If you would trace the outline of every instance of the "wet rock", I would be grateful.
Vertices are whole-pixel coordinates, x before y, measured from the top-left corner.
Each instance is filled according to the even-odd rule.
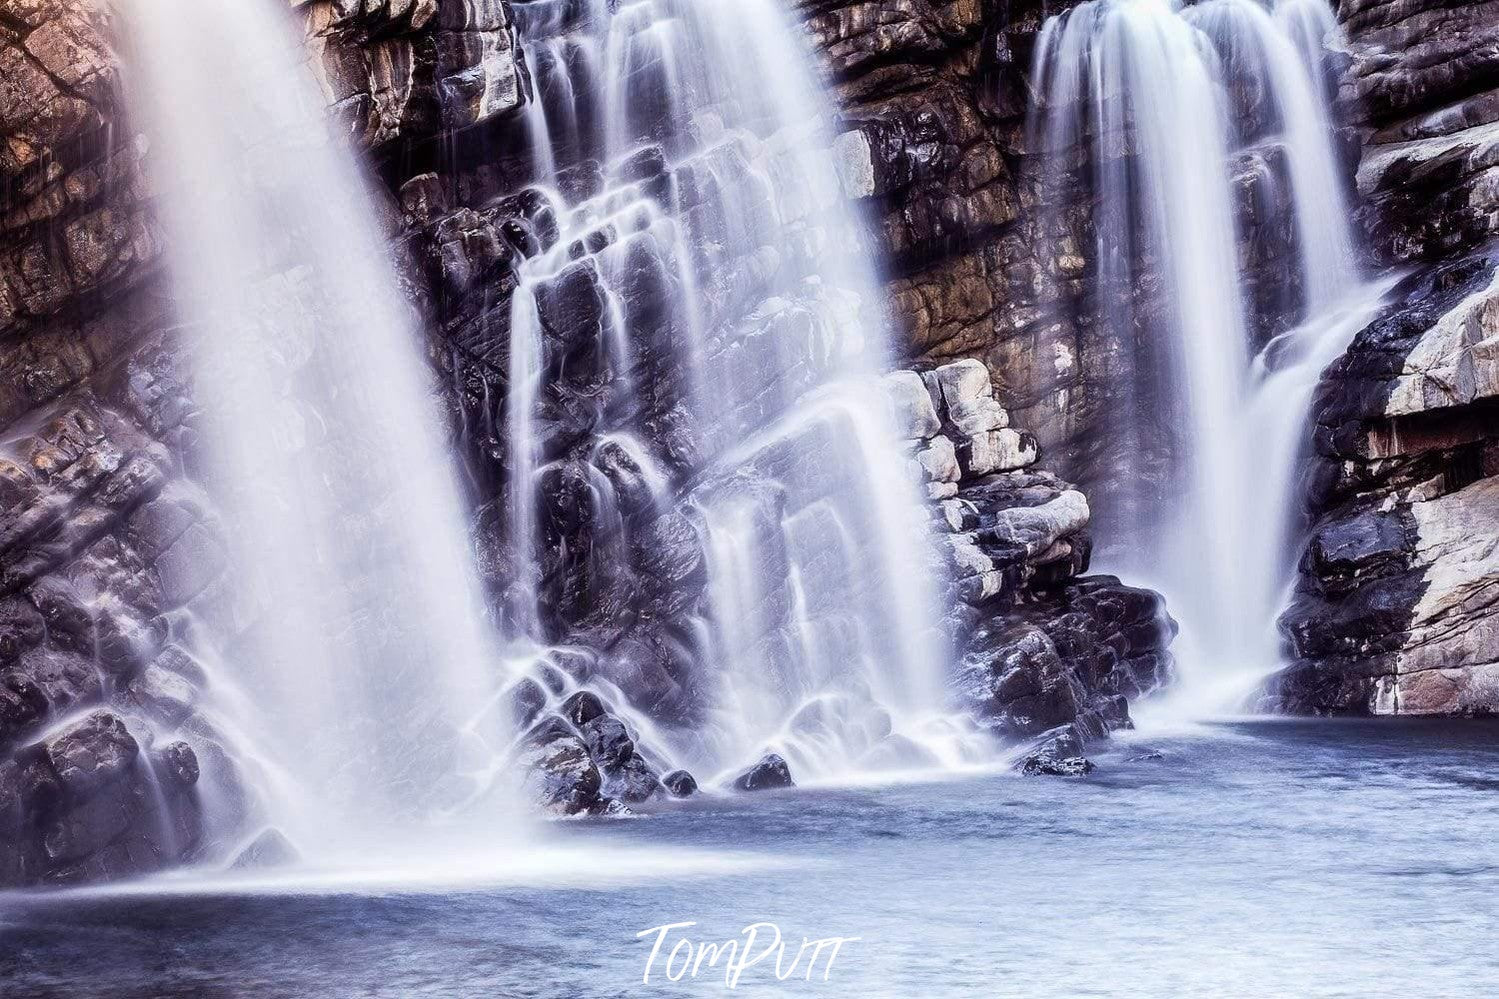
[[[1033,435],[1010,429],[1002,429],[983,432],[965,438],[957,444],[956,452],[964,477],[978,477],[997,472],[1013,471],[1033,464],[1039,457],[1038,445]]]
[[[886,376],[885,385],[890,398],[896,433],[903,440],[923,440],[934,436],[941,430],[941,423],[926,384],[916,372],[896,372]]]
[[[1499,503],[1499,434],[1491,413],[1499,397],[1499,370],[1484,348],[1499,331],[1499,257],[1489,250],[1427,268],[1402,282],[1386,312],[1355,337],[1347,352],[1325,372],[1313,407],[1315,456],[1309,501],[1315,520],[1299,564],[1299,581],[1280,624],[1293,663],[1266,683],[1259,710],[1311,714],[1487,714],[1499,711],[1499,672],[1493,665],[1499,642],[1494,580],[1499,571],[1490,511]]]
[[[119,717],[107,711],[96,711],[66,731],[46,741],[41,748],[65,790],[72,795],[84,797],[108,784],[123,778],[135,764],[140,751],[139,745]]]
[[[516,682],[505,694],[509,706],[510,714],[516,726],[522,728],[531,724],[546,707],[548,700],[547,693],[537,681],[528,677]]]
[[[561,713],[575,725],[580,727],[610,712],[609,706],[597,695],[590,691],[578,691],[566,699],[561,706]]]
[[[1075,757],[1059,758],[1049,754],[1039,753],[1027,756],[1020,765],[1019,771],[1026,776],[1044,776],[1079,777],[1091,773],[1096,769],[1094,763],[1083,757]]]
[[[1065,724],[1044,734],[1036,743],[1033,748],[1016,766],[1017,771],[1027,776],[1051,776],[1074,777],[1086,775],[1095,769],[1094,764],[1082,756],[1084,736],[1077,724]]]
[[[939,435],[929,440],[917,451],[916,460],[927,481],[957,483],[963,475],[954,444],[949,438]]]
[[[259,870],[286,866],[295,863],[301,855],[280,830],[269,828],[259,834],[234,857],[229,866],[231,870]]]
[[[179,726],[191,716],[198,697],[196,688],[187,678],[153,661],[128,686],[124,695],[130,704],[170,726]]]
[[[979,360],[970,359],[940,366],[924,374],[923,378],[933,398],[941,399],[940,409],[944,423],[950,425],[958,438],[967,438],[1008,427],[1008,416],[995,397],[989,368]]]
[[[605,803],[600,795],[602,777],[585,744],[560,717],[551,716],[542,720],[524,737],[516,755],[516,765],[522,774],[524,787],[533,801],[544,810],[562,815],[591,814],[601,810]]]
[[[698,783],[690,773],[684,770],[676,770],[668,773],[660,781],[673,798],[684,798],[692,796],[698,792]]]
[[[745,792],[768,790],[791,787],[795,786],[789,767],[784,758],[774,753],[768,753],[760,761],[736,777],[732,783],[735,789]]]
[[[1481,244],[1499,228],[1494,189],[1495,157],[1499,147],[1499,91],[1491,12],[1484,4],[1449,5],[1429,0],[1356,0],[1339,9],[1351,57],[1347,83],[1355,98],[1352,111],[1371,131],[1358,172],[1358,190],[1370,203],[1363,213],[1377,249],[1390,260],[1441,260]]]
[[[622,766],[634,755],[635,745],[622,721],[608,714],[593,718],[580,726],[580,733],[592,757],[601,768],[610,769]]]
[[[954,681],[957,696],[1000,735],[1011,738],[1035,735],[1062,726],[1077,728],[1091,739],[1130,725],[1127,699],[1144,695],[1170,682],[1175,667],[1167,649],[1176,631],[1157,593],[1123,585],[1111,577],[1081,577],[1034,595],[1031,603],[979,621],[966,642],[966,651]]]
[[[11,672],[0,676],[0,748],[12,745],[38,726],[48,715],[51,706],[45,692],[27,676],[18,672]]]
[[[192,747],[185,742],[178,740],[151,754],[152,767],[158,778],[178,787],[189,788],[196,784],[200,775],[199,761]]]
[[[639,754],[633,752],[630,756],[614,766],[604,768],[603,794],[610,798],[629,804],[639,804],[663,796],[665,790],[659,776]]]

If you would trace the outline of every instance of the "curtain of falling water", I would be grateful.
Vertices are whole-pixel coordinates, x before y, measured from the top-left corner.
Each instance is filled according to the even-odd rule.
[[[325,109],[283,5],[269,0],[134,0],[123,5],[134,111],[150,138],[152,169],[168,237],[170,274],[194,367],[201,440],[191,457],[232,538],[230,587],[215,637],[226,668],[221,684],[238,683],[246,716],[228,719],[263,758],[257,771],[270,787],[269,817],[312,859],[354,845],[377,847],[484,796],[486,767],[508,733],[483,708],[499,685],[474,581],[461,501],[415,318],[400,293],[368,191],[351,154],[329,136]]]
[[[1094,291],[1102,333],[1127,346],[1139,336],[1163,342],[1169,367],[1158,403],[1177,415],[1163,419],[1126,395],[1119,430],[1136,440],[1147,417],[1179,428],[1173,446],[1176,487],[1135,507],[1117,529],[1136,556],[1126,567],[1166,590],[1183,628],[1179,658],[1188,695],[1207,707],[1228,677],[1230,686],[1273,668],[1278,654],[1274,626],[1284,580],[1292,470],[1303,444],[1306,407],[1316,375],[1357,330],[1359,271],[1333,139],[1324,48],[1331,19],[1305,10],[1321,0],[1287,0],[1287,10],[1275,17],[1255,0],[1211,0],[1188,8],[1168,0],[1093,0],[1047,22],[1038,41],[1034,75],[1040,96],[1028,132],[1050,185],[1081,148],[1095,199]],[[1251,365],[1251,313],[1239,248],[1232,157],[1253,143],[1283,150],[1301,291],[1300,324]],[[1253,134],[1240,105],[1250,99],[1266,122],[1261,134]],[[1151,274],[1163,283],[1156,303],[1144,289]],[[1055,214],[1042,223],[1046,232],[1060,231]]]
[[[955,743],[932,729],[943,708],[943,671],[921,508],[905,475],[875,377],[890,362],[871,275],[827,152],[827,106],[803,43],[772,0],[636,0],[528,0],[515,8],[538,94],[526,111],[535,169],[558,231],[525,262],[512,316],[508,421],[513,453],[509,507],[514,551],[535,552],[537,480],[556,457],[540,442],[537,387],[550,362],[538,304],[585,267],[604,291],[600,352],[614,372],[595,429],[594,461],[623,444],[652,483],[657,503],[685,503],[705,532],[710,602],[699,674],[711,677],[707,721],[693,737],[676,741],[677,760],[713,772],[751,761],[766,748],[787,754],[799,779],[878,765],[921,765],[955,757]],[[701,453],[692,480],[669,482],[656,423],[642,417],[679,391]],[[635,290],[644,261],[657,261],[671,286],[669,344],[655,338],[660,319]],[[591,161],[606,171],[602,189],[581,196],[566,193]],[[660,148],[670,180],[657,184],[637,168],[649,146]],[[535,580],[517,594],[516,621],[537,621]]]

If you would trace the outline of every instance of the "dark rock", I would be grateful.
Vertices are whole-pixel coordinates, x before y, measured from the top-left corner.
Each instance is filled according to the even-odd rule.
[[[1019,771],[1026,776],[1044,776],[1081,777],[1096,770],[1094,763],[1083,757],[1073,757],[1061,758],[1045,753],[1035,753],[1027,756],[1020,765]]]
[[[1481,356],[1477,330],[1491,330],[1499,293],[1499,256],[1490,249],[1426,267],[1401,283],[1384,312],[1356,336],[1343,357],[1327,368],[1313,404],[1315,461],[1306,500],[1313,523],[1300,561],[1296,592],[1279,622],[1291,663],[1266,683],[1257,709],[1302,714],[1490,714],[1499,711],[1495,666],[1495,602],[1482,595],[1499,567],[1492,541],[1492,510],[1499,501],[1499,378]]]
[[[30,731],[36,728],[49,714],[50,704],[45,692],[26,675],[12,671],[0,677],[0,748],[13,744]]]
[[[758,762],[734,779],[733,786],[737,790],[746,792],[795,787],[788,765],[779,754],[769,753]]]
[[[536,672],[541,684],[553,695],[560,695],[567,688],[567,675],[559,668],[549,663],[543,663],[537,667]]]
[[[608,797],[630,804],[639,804],[662,796],[664,792],[662,781],[639,754],[633,752],[629,757],[617,765],[605,768],[602,792]]]
[[[679,798],[690,797],[698,792],[698,783],[690,773],[684,770],[674,770],[661,778],[661,782],[672,797]]]
[[[517,753],[516,764],[523,776],[523,783],[532,800],[542,809],[563,815],[592,814],[601,811],[605,803],[600,795],[602,776],[587,748],[562,719],[553,716],[542,721],[527,734]]]
[[[561,706],[561,713],[576,726],[580,727],[608,713],[610,707],[597,695],[590,691],[578,691],[566,699]]]
[[[611,715],[604,714],[593,718],[580,726],[580,733],[594,761],[602,768],[607,770],[622,766],[631,758],[635,751],[635,746],[623,722]]]
[[[69,729],[44,743],[42,749],[64,789],[73,796],[86,797],[108,784],[123,779],[134,765],[139,754],[139,746],[119,717],[107,711],[97,711]]]
[[[200,773],[199,763],[195,752],[186,742],[176,741],[151,754],[152,767],[160,779],[182,788],[191,787],[197,783]]]
[[[527,677],[517,681],[505,694],[511,716],[516,726],[522,728],[531,724],[546,707],[548,700],[547,693],[536,680]]]

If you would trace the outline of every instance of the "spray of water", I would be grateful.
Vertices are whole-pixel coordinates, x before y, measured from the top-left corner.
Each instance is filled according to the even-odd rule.
[[[1324,47],[1331,19],[1322,0],[1289,0],[1274,15],[1255,0],[1211,0],[1187,7],[1170,0],[1093,0],[1047,22],[1038,43],[1034,72],[1040,94],[1028,134],[1051,180],[1080,146],[1092,172],[1084,179],[1095,199],[1096,322],[1107,335],[1127,345],[1144,336],[1164,344],[1167,419],[1127,400],[1121,411],[1121,433],[1139,435],[1146,418],[1175,431],[1176,487],[1119,521],[1136,557],[1121,567],[1165,591],[1183,628],[1178,647],[1183,679],[1177,700],[1190,712],[1224,710],[1278,661],[1274,620],[1283,599],[1297,463],[1305,440],[1307,406],[1318,375],[1367,319],[1379,294],[1361,284],[1332,130]],[[1232,158],[1250,147],[1283,150],[1300,288],[1300,322],[1255,356],[1235,212]],[[1161,278],[1158,301],[1142,303],[1141,286],[1148,273]]]
[[[478,597],[462,503],[418,326],[390,263],[368,190],[351,154],[329,135],[325,108],[282,7],[248,0],[134,0],[123,7],[135,112],[151,142],[151,164],[168,235],[170,274],[196,376],[196,474],[222,516],[231,542],[231,589],[218,620],[200,627],[226,667],[217,681],[218,724],[236,735],[237,749],[263,792],[266,816],[311,860],[369,848],[397,850],[436,823],[467,820],[493,839],[515,825],[488,775],[512,734],[495,698],[499,669]]]

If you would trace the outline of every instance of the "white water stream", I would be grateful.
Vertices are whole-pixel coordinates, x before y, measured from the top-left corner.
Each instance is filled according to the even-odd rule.
[[[828,99],[783,5],[771,0],[635,0],[530,0],[515,7],[524,46],[533,56],[536,99],[525,110],[537,174],[561,229],[550,248],[526,260],[512,318],[508,436],[515,449],[509,503],[515,553],[537,551],[539,476],[563,456],[546,450],[536,387],[549,361],[537,296],[589,267],[608,298],[599,352],[613,371],[595,435],[629,442],[632,462],[647,471],[658,505],[684,498],[706,534],[710,607],[701,623],[698,669],[714,677],[704,722],[689,732],[660,732],[663,754],[708,776],[752,762],[766,749],[784,754],[799,782],[876,767],[916,767],[961,759],[963,737],[946,728],[942,649],[935,639],[922,507],[905,473],[876,379],[890,361],[874,280],[829,156]],[[700,472],[690,482],[670,481],[646,417],[671,390],[659,370],[664,355],[677,378],[698,444]],[[637,316],[640,260],[658,259],[674,290],[667,305],[672,341],[663,348],[656,308]],[[659,146],[672,178],[663,189],[624,167],[628,156]],[[560,193],[592,159],[607,170],[601,192],[570,198]],[[542,613],[522,607],[511,616],[537,630]],[[521,605],[544,603],[533,583],[519,592]],[[591,447],[595,466],[608,449]]]
[[[1058,163],[1069,149],[1085,143],[1096,213],[1097,322],[1125,343],[1138,334],[1165,342],[1167,427],[1175,428],[1176,487],[1119,526],[1135,553],[1116,568],[1165,591],[1183,632],[1176,649],[1183,682],[1172,697],[1190,713],[1230,709],[1279,659],[1275,622],[1287,585],[1298,466],[1307,438],[1308,406],[1319,375],[1372,316],[1382,290],[1362,284],[1333,128],[1325,58],[1334,23],[1323,0],[1287,0],[1274,13],[1256,0],[1212,0],[1188,6],[1168,0],[1093,0],[1047,22],[1038,42],[1034,73],[1042,100],[1032,113],[1031,140],[1045,164]],[[1236,212],[1236,157],[1283,155],[1286,210],[1293,224],[1300,318],[1259,353]],[[1157,303],[1141,303],[1140,281],[1153,271],[1163,280]],[[1137,420],[1162,416],[1125,405],[1120,433],[1138,434]]]
[[[508,720],[493,706],[501,672],[479,601],[462,503],[417,319],[401,294],[369,191],[351,152],[331,136],[329,120],[283,6],[246,0],[138,0],[124,5],[133,107],[151,143],[150,161],[168,236],[168,265],[195,377],[198,477],[219,512],[231,542],[224,607],[210,639],[231,667],[215,679],[218,728],[233,733],[249,777],[264,793],[263,813],[311,861],[400,847],[438,822],[479,821],[491,843],[513,827],[510,810],[488,784],[494,758],[511,737]]]

